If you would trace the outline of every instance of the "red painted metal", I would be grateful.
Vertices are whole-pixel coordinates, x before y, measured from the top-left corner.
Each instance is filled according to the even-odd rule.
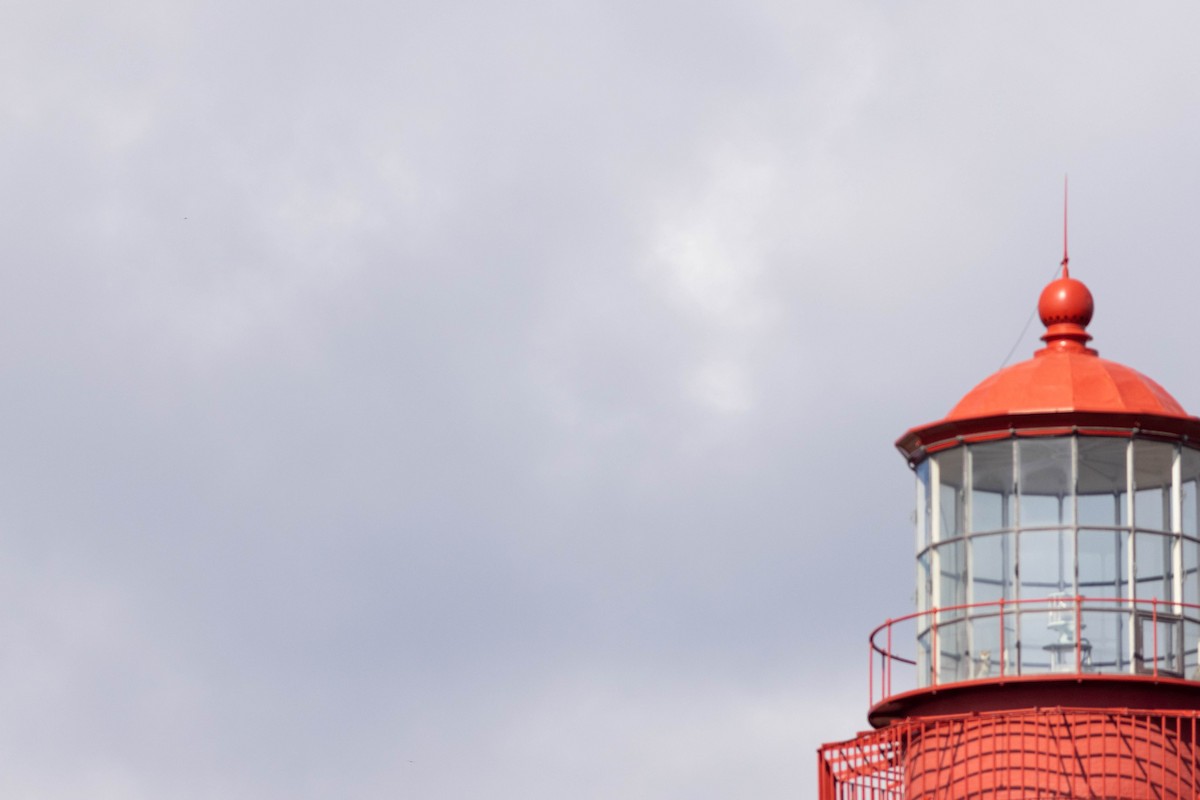
[[[1086,346],[1091,337],[1086,330],[1094,310],[1092,295],[1083,283],[1066,275],[1064,261],[1064,274],[1043,289],[1037,308],[1046,331],[1042,338],[1046,344],[1033,358],[998,371],[969,391],[942,420],[911,429],[895,443],[911,462],[919,461],[931,452],[967,441],[982,441],[1012,435],[1060,435],[1087,429],[1090,435],[1147,435],[1170,439],[1200,438],[1200,419],[1193,417],[1159,384],[1134,369],[1099,357],[1096,351]]]
[[[1083,669],[1082,656],[1082,645],[1083,639],[1082,635],[1075,635],[1075,671],[1077,674],[1082,673]],[[1075,623],[1074,631],[1079,632],[1083,631],[1082,618],[1082,597],[1076,595],[1074,599],[1075,607]],[[1001,627],[1003,627],[1003,621],[1001,618]],[[1154,650],[1157,654],[1157,645]]]
[[[869,705],[874,705],[874,659],[875,655],[874,648],[869,645],[868,660],[868,672],[869,694]]]
[[[825,745],[818,753],[819,800],[1064,800],[1068,798],[1118,798],[1130,800],[1194,800],[1200,793],[1196,735],[1200,712],[1054,707],[1001,713],[983,713],[905,720],[881,730],[862,734],[850,741]]]
[[[1188,623],[1200,618],[1200,605],[1174,602],[1159,615],[1159,600],[1054,596],[934,608],[887,621],[870,633],[868,654],[869,722],[876,728],[848,741],[826,745],[818,751],[819,800],[1172,800],[1200,799],[1200,681],[1184,673],[1198,666],[1179,648]],[[1047,285],[1038,303],[1046,345],[1029,360],[1000,370],[970,391],[944,419],[909,430],[896,444],[913,466],[932,453],[963,444],[1011,437],[1072,435],[1200,442],[1200,423],[1158,384],[1132,369],[1101,358],[1088,345],[1094,302],[1086,286],[1068,274],[1067,187],[1064,181],[1064,246],[1061,277]],[[1065,625],[1073,613],[1073,639],[1053,639],[1046,662],[1024,658],[1019,623],[1014,659],[1010,665],[1005,620],[1048,611]],[[1083,644],[1084,610],[1090,614],[1119,613],[1137,630],[1133,651],[1097,659],[1094,643]],[[1000,660],[993,662],[990,651],[971,652],[958,643],[953,658],[940,663],[940,627],[966,625],[970,636],[999,634]],[[929,664],[894,651],[893,638],[921,646],[931,644]],[[911,626],[918,636],[893,636],[898,626]],[[949,629],[944,640],[959,643],[961,630]]]
[[[999,635],[1000,659],[1000,677],[1005,678],[1007,657],[1005,657],[1006,649],[1005,600],[1002,596],[999,601]]]
[[[971,615],[969,621],[977,625],[993,619],[998,624],[1000,641],[1000,675],[996,678],[975,679],[950,683],[975,684],[1016,680],[1018,676],[1006,674],[1004,626],[1006,609],[1015,609],[1010,613],[1039,613],[1049,610],[1051,603],[1072,603],[1076,631],[1082,630],[1082,613],[1085,608],[1127,608],[1132,612],[1139,607],[1149,609],[1152,627],[1151,650],[1142,654],[1142,664],[1153,664],[1150,676],[1136,676],[1142,679],[1164,680],[1166,676],[1160,675],[1159,664],[1166,654],[1161,652],[1158,634],[1158,600],[1103,597],[1076,596],[1063,598],[1030,598],[955,605],[915,612],[888,620],[874,629],[869,636],[870,653],[880,655],[881,665],[877,678],[873,666],[868,668],[872,682],[869,698],[873,709],[898,695],[916,690],[914,675],[913,688],[896,691],[893,672],[896,664],[915,668],[917,660],[898,653],[893,647],[894,629],[911,624],[914,629],[921,629],[927,619],[931,638],[930,688],[944,688],[948,683],[939,679],[937,661],[939,629],[945,625],[939,619],[949,614],[953,621],[947,624],[961,625],[968,621],[964,615]],[[1074,671],[1056,675],[1117,677],[1125,674],[1118,672],[1094,673],[1085,671],[1079,641],[1075,641]],[[1172,604],[1183,617],[1200,618],[1200,604],[1178,602]],[[1188,685],[1194,687],[1200,702],[1200,684],[1188,680]],[[903,641],[914,642],[916,637],[905,636]],[[1033,672],[1033,676],[1045,676],[1046,672]],[[987,614],[993,609],[999,609],[995,614]]]
[[[889,653],[892,649],[892,629],[890,624],[889,624],[887,641],[888,639],[888,647]],[[885,689],[889,694],[891,690],[891,672],[888,670],[887,677],[887,681]]]
[[[1153,655],[1153,674],[1156,679],[1159,673],[1158,624],[1157,598],[1153,598],[1152,605]]]

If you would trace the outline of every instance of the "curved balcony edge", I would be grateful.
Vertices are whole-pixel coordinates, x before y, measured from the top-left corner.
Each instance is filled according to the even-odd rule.
[[[980,679],[912,690],[891,696],[872,706],[867,714],[870,725],[878,729],[906,719],[935,718],[965,714],[1059,707],[1066,705],[1078,708],[1153,711],[1200,711],[1200,683],[1182,678],[1144,675],[1076,674],[1072,675],[1041,675],[1007,678]]]
[[[1080,596],[1057,593],[1044,597],[958,605],[916,612],[884,622],[869,634],[869,707],[884,709],[892,698],[939,693],[958,686],[1002,685],[1033,679],[1116,678],[1187,685],[1200,696],[1200,605],[1163,600]]]

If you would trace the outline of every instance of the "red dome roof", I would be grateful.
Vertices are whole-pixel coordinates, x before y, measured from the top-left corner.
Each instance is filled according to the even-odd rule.
[[[1064,266],[1064,275],[1047,286],[1039,299],[1039,314],[1047,329],[1042,338],[1047,345],[1028,360],[1003,369],[985,379],[960,400],[943,420],[910,430],[896,444],[913,462],[922,459],[925,453],[967,441],[1014,435],[1049,435],[1079,431],[1112,435],[1141,434],[1200,442],[1200,419],[1189,416],[1180,404],[1156,382],[1133,369],[1099,357],[1086,343],[1092,337],[1085,331],[1094,310],[1092,295],[1084,284],[1069,277]]]
[[[1053,351],[1047,348],[1038,352],[1034,358],[1003,369],[986,379],[968,393],[947,415],[946,420],[959,420],[1000,415],[1014,415],[1038,412],[1071,412],[1080,411],[1146,414],[1187,417],[1187,413],[1177,401],[1156,382],[1129,367],[1098,357],[1094,351]]]

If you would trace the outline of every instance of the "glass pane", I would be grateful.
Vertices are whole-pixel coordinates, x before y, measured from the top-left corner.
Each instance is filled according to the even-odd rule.
[[[1007,523],[1006,506],[1007,502],[1011,496],[999,493],[973,490],[971,496],[971,530],[984,532],[1000,530],[1010,527]]]
[[[1168,530],[1169,510],[1167,506],[1169,499],[1169,492],[1162,488],[1138,490],[1135,495],[1135,524],[1138,528],[1157,530]]]
[[[1181,543],[1182,551],[1182,560],[1184,572],[1183,579],[1183,602],[1194,606],[1200,603],[1200,574],[1200,543],[1190,538],[1183,538]],[[1184,613],[1194,616],[1200,616],[1200,609],[1186,609]]]
[[[1039,530],[1035,531],[1022,531],[1020,535],[1019,554],[1020,595],[1022,599],[1044,597],[1063,594],[1074,595],[1074,573],[1072,533],[1066,530]]]
[[[1125,531],[1083,529],[1078,532],[1078,568],[1079,594],[1089,598],[1122,598],[1126,596],[1129,534]]]
[[[1198,665],[1198,642],[1200,642],[1200,623],[1193,621],[1185,621],[1184,626],[1184,677],[1194,680],[1200,678],[1197,673]]]
[[[936,643],[937,673],[936,680],[940,683],[958,680],[965,680],[970,671],[965,613],[960,607],[965,604],[966,582],[966,543],[961,540],[941,543],[935,547],[935,556],[938,572],[939,591],[938,608],[955,608],[950,611],[942,611],[936,614],[937,622]]]
[[[1172,537],[1168,535],[1138,532],[1136,536],[1135,562],[1136,594],[1137,599],[1155,599],[1163,601],[1172,599],[1171,546]]]
[[[1041,495],[1060,496],[1069,494],[1071,490],[1071,457],[1072,442],[1069,437],[1023,439],[1017,443],[1020,463],[1019,488],[1022,493]]]
[[[1020,440],[1017,444],[1020,469],[1018,481],[1020,526],[1024,528],[1064,524],[1073,521],[1072,472],[1072,442],[1070,438]]]
[[[967,621],[964,617],[941,622],[937,629],[938,670],[937,679],[938,684],[969,679],[971,672],[971,664],[967,643]]]
[[[1077,487],[1079,524],[1098,526],[1124,525],[1123,508],[1127,490],[1126,457],[1128,441],[1120,439],[1080,437],[1077,442],[1078,461]]]
[[[1021,603],[1019,612],[1020,642],[1020,674],[1029,674],[1064,671],[1069,663],[1073,665],[1073,628],[1067,628],[1074,618],[1072,598],[1063,597],[1032,603]],[[1071,661],[1067,662],[1068,653]]]
[[[917,647],[917,669],[919,685],[926,686],[930,685],[931,662],[931,637],[929,632],[925,631],[918,636]]]
[[[917,565],[917,610],[923,612],[929,610],[929,603],[932,592],[932,580],[931,557],[930,551],[925,551],[918,556]]]
[[[938,606],[944,608],[963,605],[966,601],[966,572],[965,543],[960,540],[937,545],[936,550],[940,583]]]
[[[1197,495],[1200,488],[1200,452],[1189,447],[1180,447],[1182,490],[1182,531],[1187,534],[1196,535],[1200,528],[1198,524],[1198,516],[1199,512],[1197,500]]]
[[[1182,482],[1181,491],[1181,512],[1182,532],[1193,536],[1197,534],[1196,516],[1197,512],[1197,481],[1190,480]]]
[[[963,529],[964,469],[962,447],[940,453],[935,456],[938,467],[939,495],[938,524],[940,528],[939,540],[951,539],[960,535]]]
[[[1138,615],[1138,640],[1140,647],[1137,667],[1141,672],[1150,673],[1156,671],[1160,674],[1182,675],[1182,663],[1180,649],[1181,621],[1176,618],[1157,616],[1140,611]]]
[[[1077,506],[1080,524],[1093,525],[1118,526],[1123,524],[1121,517],[1121,510],[1118,500],[1118,494],[1116,492],[1109,494],[1080,495],[1077,499]]]
[[[971,567],[972,589],[971,603],[995,603],[1002,599],[1010,600],[1015,597],[1014,587],[1015,579],[1014,534],[1008,533],[970,536],[970,543],[972,559]]]
[[[929,461],[925,460],[918,465],[916,469],[917,480],[916,525],[917,551],[922,550],[931,543],[930,526],[930,505],[931,501],[929,481],[930,468]]]
[[[1080,643],[1082,667],[1084,672],[1117,673],[1128,673],[1133,669],[1128,651],[1128,628],[1131,612],[1106,604],[1084,604],[1081,614],[1083,636]]]
[[[1174,445],[1162,442],[1134,441],[1134,482],[1136,491],[1134,509],[1136,527],[1167,531],[1170,522],[1169,501],[1172,478],[1172,469],[1175,453]]]
[[[1012,528],[1014,488],[1013,455],[1013,441],[1003,441],[970,446],[972,485],[970,524],[972,531],[988,531]]]
[[[1006,656],[1001,649],[1001,628],[1002,620],[999,606],[972,609],[971,626],[972,651],[969,661],[969,672],[968,679],[980,679],[1000,676],[1002,667],[1006,675],[1011,669],[1011,655]],[[1005,649],[1013,654],[1016,640],[1013,619],[1014,607],[1005,607],[1004,622],[1008,625],[1003,640]]]

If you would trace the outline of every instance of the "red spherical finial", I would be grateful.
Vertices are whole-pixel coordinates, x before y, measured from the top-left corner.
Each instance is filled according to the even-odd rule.
[[[1041,320],[1048,328],[1042,338],[1050,350],[1088,350],[1083,345],[1092,338],[1085,329],[1092,319],[1094,308],[1093,295],[1082,282],[1065,275],[1047,285],[1039,298],[1038,309]]]
[[[1072,323],[1085,327],[1090,323],[1094,310],[1093,297],[1085,284],[1073,278],[1065,277],[1056,280],[1047,285],[1041,294],[1038,305],[1039,314],[1042,322],[1048,326],[1058,323]]]

